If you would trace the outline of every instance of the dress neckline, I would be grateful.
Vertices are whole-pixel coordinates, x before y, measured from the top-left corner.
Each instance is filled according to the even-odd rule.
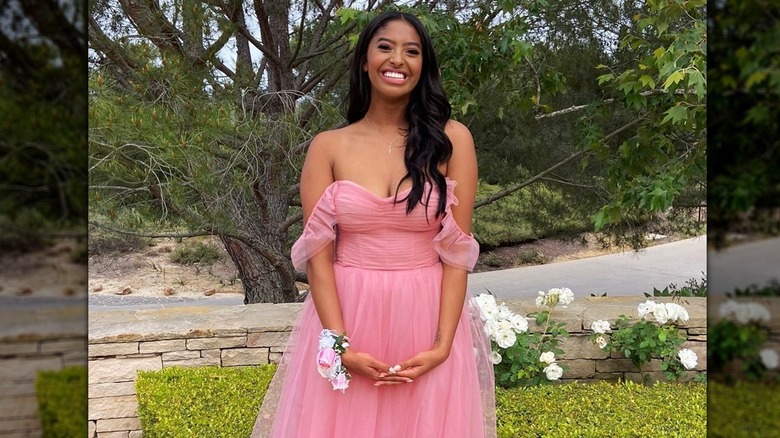
[[[412,187],[409,187],[403,190],[398,192],[397,195],[392,195],[385,197],[380,196],[370,190],[359,184],[351,180],[346,179],[334,180],[329,186],[333,186],[339,183],[347,183],[357,188],[367,194],[378,200],[383,201],[391,200],[397,196],[401,198],[406,194],[411,191]],[[454,184],[457,182],[445,176],[446,185]]]

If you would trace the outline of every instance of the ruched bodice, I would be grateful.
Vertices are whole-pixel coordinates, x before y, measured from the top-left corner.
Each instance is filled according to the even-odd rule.
[[[408,189],[399,193],[395,203],[393,196],[381,198],[356,183],[346,180],[337,180],[328,186],[316,204],[301,236],[292,248],[292,259],[296,269],[305,270],[305,262],[332,241],[336,241],[334,262],[340,265],[381,270],[400,270],[422,268],[441,262],[472,271],[480,249],[473,236],[465,234],[453,219],[451,207],[459,202],[454,194],[455,180],[447,179],[447,198],[444,216],[434,217],[439,197],[436,189],[431,194],[427,209],[420,204],[407,215],[405,197],[410,193]]]

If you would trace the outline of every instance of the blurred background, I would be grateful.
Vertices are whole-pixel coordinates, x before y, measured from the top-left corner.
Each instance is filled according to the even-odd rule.
[[[25,1],[1,0],[0,5],[0,436],[85,436],[86,430],[86,199],[87,113],[85,0],[55,0]]]

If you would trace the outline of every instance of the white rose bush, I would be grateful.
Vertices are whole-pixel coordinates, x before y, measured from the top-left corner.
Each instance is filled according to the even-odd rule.
[[[662,359],[661,370],[668,379],[678,379],[686,375],[688,370],[694,369],[699,361],[694,351],[680,348],[687,339],[687,333],[678,326],[687,323],[690,315],[683,306],[673,302],[664,303],[648,300],[637,306],[638,319],[620,314],[613,327],[608,321],[601,320],[593,321],[590,328],[592,330],[591,339],[598,347],[609,352],[617,352],[630,359],[647,381],[649,376],[644,373],[644,366],[654,358]]]
[[[708,331],[708,368],[715,379],[729,381],[743,377],[752,380],[771,378],[773,373],[776,378],[780,378],[775,371],[778,365],[777,352],[764,347],[769,338],[770,332],[768,324],[771,320],[771,315],[768,309],[759,302],[751,300],[736,300],[731,298],[719,304],[718,311],[719,319],[716,323],[711,325]]]
[[[573,292],[567,288],[554,288],[546,292],[540,292],[536,302],[538,307],[545,308],[540,313],[530,313],[527,317],[513,313],[504,303],[498,304],[492,294],[484,293],[475,297],[486,332],[490,339],[492,348],[491,359],[494,365],[496,384],[505,388],[537,385],[559,380],[563,375],[566,367],[556,363],[556,357],[564,353],[558,347],[558,338],[569,336],[562,323],[555,323],[550,318],[550,312],[558,305],[566,306],[574,300]],[[529,331],[529,317],[541,329],[535,332]]]

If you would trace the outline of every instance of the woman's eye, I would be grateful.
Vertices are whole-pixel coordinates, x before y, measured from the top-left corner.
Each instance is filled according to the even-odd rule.
[[[412,50],[408,50],[407,53],[414,56],[418,55],[421,53],[417,50],[413,49]]]
[[[389,50],[391,49],[389,45],[380,45],[378,48],[381,50]]]

